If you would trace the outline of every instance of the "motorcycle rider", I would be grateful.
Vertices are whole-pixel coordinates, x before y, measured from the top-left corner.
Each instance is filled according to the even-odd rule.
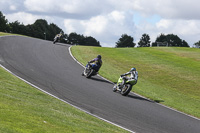
[[[57,41],[60,40],[63,34],[61,32],[54,37],[54,41],[57,40]]]
[[[135,83],[136,85],[138,78],[138,71],[137,73],[136,68],[132,67],[134,68],[130,68],[132,69],[128,72],[124,74],[120,75],[121,76],[123,80],[121,84],[119,84],[119,86],[123,86],[126,82],[128,80],[132,80],[133,78],[136,82]],[[130,76],[127,76],[128,75]]]
[[[91,64],[93,69],[97,72],[98,72],[102,65],[102,62],[101,57],[102,59],[101,55],[98,55],[97,57],[90,61],[88,62],[89,63],[85,66],[88,67],[88,64],[92,63],[93,64]],[[84,75],[83,72],[82,75]]]

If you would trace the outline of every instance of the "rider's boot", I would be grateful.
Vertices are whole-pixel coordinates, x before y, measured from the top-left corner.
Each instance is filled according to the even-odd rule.
[[[84,76],[84,72],[85,70],[80,74],[83,76]]]
[[[119,83],[117,88],[119,89],[117,90],[121,92],[122,88],[122,85],[123,84]]]

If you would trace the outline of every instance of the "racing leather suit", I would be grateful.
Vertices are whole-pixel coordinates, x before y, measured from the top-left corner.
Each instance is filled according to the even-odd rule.
[[[93,60],[89,61],[89,63],[93,63],[92,66],[93,70],[94,69],[97,73],[102,65],[102,60],[98,58],[94,58]]]
[[[127,80],[132,80],[133,78],[136,82],[135,83],[136,85],[138,78],[138,72],[136,71],[130,71],[126,73],[121,75],[121,76],[123,80],[122,84],[120,85],[124,85],[125,84]],[[126,76],[129,75],[131,76]]]

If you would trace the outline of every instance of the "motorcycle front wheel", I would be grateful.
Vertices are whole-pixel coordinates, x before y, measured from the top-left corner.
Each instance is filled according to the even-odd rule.
[[[121,93],[123,96],[127,96],[131,90],[132,89],[132,85],[130,84],[125,84],[123,88],[122,89]]]
[[[113,88],[113,92],[116,92],[117,90],[117,84],[115,84]]]
[[[86,74],[86,78],[90,78],[91,77],[94,70],[93,69],[89,69],[87,73]]]

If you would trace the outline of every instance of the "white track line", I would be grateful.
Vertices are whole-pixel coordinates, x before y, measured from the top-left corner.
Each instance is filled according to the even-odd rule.
[[[152,102],[154,102],[159,105],[174,111],[182,114],[188,116],[197,120],[200,120],[200,119],[191,115],[189,115],[180,111],[179,111],[175,109],[162,104],[158,103],[154,101]],[[79,62],[78,61],[72,54],[71,52],[71,48],[72,46],[69,47],[69,52],[73,59],[79,64],[84,67],[86,66],[83,65]],[[142,98],[146,99],[150,101],[151,101],[153,100],[151,100],[136,93],[130,92],[131,93],[132,93]],[[113,84],[115,84],[113,82],[103,77],[98,74],[98,76]]]

